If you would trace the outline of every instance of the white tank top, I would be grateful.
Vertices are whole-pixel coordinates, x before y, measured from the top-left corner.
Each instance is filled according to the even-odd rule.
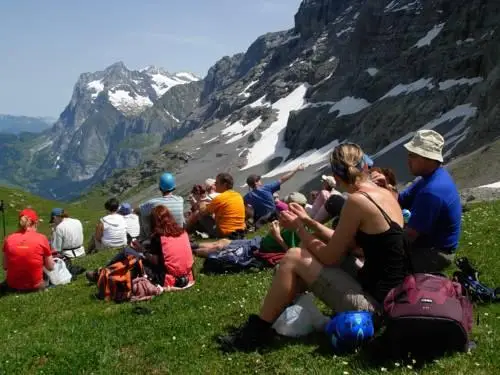
[[[125,246],[127,242],[126,231],[126,224],[125,220],[123,216],[115,213],[116,214],[110,214],[100,219],[103,224],[103,236],[101,242],[103,246],[108,247],[120,247]]]

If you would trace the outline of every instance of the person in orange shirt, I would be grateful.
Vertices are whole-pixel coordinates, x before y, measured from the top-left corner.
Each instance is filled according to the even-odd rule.
[[[211,237],[219,238],[240,239],[244,237],[246,228],[245,221],[245,207],[243,197],[237,192],[233,190],[234,181],[232,176],[227,173],[220,173],[216,178],[215,187],[218,194],[212,201],[208,203],[202,202],[197,213],[193,215],[190,223],[196,223],[199,219],[209,215],[214,215],[215,219],[215,228]]]
[[[30,292],[44,289],[45,285],[43,278],[43,267],[50,271],[54,269],[54,262],[49,242],[46,236],[37,232],[38,215],[33,209],[23,209],[19,215],[19,230],[6,238],[3,247],[3,266],[7,276],[6,281],[0,288],[3,292],[7,291],[22,292]]]

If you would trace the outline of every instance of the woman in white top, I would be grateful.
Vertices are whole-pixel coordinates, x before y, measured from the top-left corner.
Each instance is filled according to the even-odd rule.
[[[116,198],[112,198],[105,202],[105,208],[109,214],[103,217],[102,217],[97,225],[94,239],[89,246],[88,252],[90,253],[94,250],[100,250],[106,248],[119,248],[127,245],[126,224],[124,217],[117,212],[120,206],[119,202]]]

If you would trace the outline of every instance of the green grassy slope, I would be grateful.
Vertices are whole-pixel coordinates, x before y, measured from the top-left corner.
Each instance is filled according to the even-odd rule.
[[[217,350],[213,337],[226,331],[227,326],[241,324],[250,313],[257,312],[261,301],[271,281],[272,271],[220,276],[207,276],[197,273],[197,284],[188,291],[167,294],[137,305],[146,308],[147,314],[140,315],[133,312],[136,305],[128,303],[120,305],[98,301],[93,298],[96,288],[88,285],[84,277],[80,277],[69,285],[30,295],[11,295],[0,299],[0,330],[3,338],[0,342],[0,374],[164,374],[168,373],[187,374],[267,373],[276,374],[378,374],[383,371],[395,374],[416,374],[405,364],[388,364],[384,370],[379,367],[367,367],[357,356],[335,357],[330,351],[325,337],[321,334],[313,335],[307,339],[281,340],[266,354],[253,353],[224,355]],[[460,254],[467,255],[482,272],[482,278],[488,285],[500,285],[500,232],[500,202],[476,205],[465,215]],[[500,374],[499,340],[500,318],[500,304],[481,307],[475,311],[481,318],[480,325],[474,328],[474,337],[479,347],[469,354],[455,355],[427,365],[418,373],[427,374]],[[43,218],[48,216],[52,203],[29,196],[18,197],[13,193],[0,188],[0,196],[14,194],[9,199],[23,202],[19,206],[30,204],[41,212]],[[89,269],[101,265],[114,254],[109,252],[89,256],[74,262]],[[77,206],[73,213],[89,221],[100,215]],[[92,225],[86,224],[87,233]],[[202,262],[197,262],[198,270]]]

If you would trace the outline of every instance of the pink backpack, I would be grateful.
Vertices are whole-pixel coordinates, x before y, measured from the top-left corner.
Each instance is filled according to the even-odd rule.
[[[418,273],[407,276],[401,284],[390,291],[384,301],[384,308],[387,326],[384,335],[392,349],[402,355],[409,353],[427,355],[440,355],[452,351],[467,351],[473,320],[473,312],[472,305],[468,298],[463,295],[461,285],[442,275]]]

